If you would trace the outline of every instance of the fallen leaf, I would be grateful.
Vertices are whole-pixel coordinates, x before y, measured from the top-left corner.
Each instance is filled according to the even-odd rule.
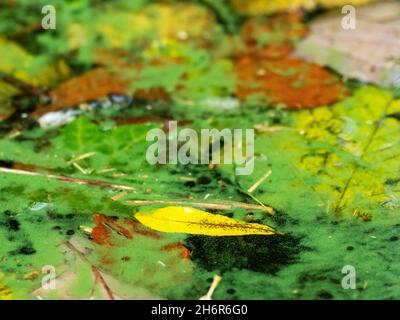
[[[58,87],[50,91],[49,94],[51,101],[50,105],[43,105],[38,107],[32,115],[37,117],[49,112],[52,112],[71,107],[76,106],[82,103],[103,98],[112,93],[119,94],[126,94],[128,91],[128,87],[127,82],[114,73],[105,69],[99,68],[90,71],[80,76],[71,79],[62,84]]]
[[[241,222],[224,216],[209,213],[189,207],[180,207],[172,206],[156,210],[151,213],[145,213],[139,212],[135,214],[135,218],[148,227],[157,231],[177,233],[197,234],[213,236],[220,236],[259,235],[271,235],[275,234],[275,230],[268,226],[259,224]]]
[[[339,12],[333,12],[318,19],[310,24],[311,31],[309,36],[299,43],[297,51],[298,56],[313,62],[329,66],[349,78],[353,78],[387,87],[394,86],[400,86],[400,19],[400,2],[384,2],[357,8],[356,30],[347,30],[342,27],[342,20],[344,16]]]
[[[95,226],[92,231],[92,241],[96,244],[94,248],[94,258],[89,257],[94,265],[98,266],[107,273],[119,279],[123,278],[127,282],[144,287],[153,288],[162,288],[172,283],[176,284],[187,280],[191,277],[192,271],[192,263],[190,259],[190,253],[186,247],[175,237],[170,237],[155,231],[146,229],[140,224],[130,219],[118,219],[107,217],[103,215],[94,215]]]
[[[118,241],[112,236],[112,231],[116,231],[119,235],[129,239],[134,239],[135,234],[145,236],[154,239],[162,239],[163,237],[157,232],[145,229],[138,223],[128,219],[117,219],[98,214],[94,216],[94,221],[96,225],[93,229],[92,232],[93,241],[98,244],[111,246],[118,245]],[[190,252],[179,242],[173,242],[161,247],[161,251],[171,251],[176,250],[181,251],[181,255],[183,259],[190,259]]]
[[[60,251],[62,251],[64,256],[64,263],[56,268],[57,272],[55,280],[56,284],[55,288],[50,290],[42,285],[30,293],[36,298],[50,300],[54,299],[59,300],[83,299],[98,300],[131,300],[142,299],[146,300],[159,299],[163,297],[151,293],[148,289],[138,286],[133,286],[110,275],[101,271],[98,267],[92,265],[88,258],[91,252],[87,247],[87,240],[79,237],[73,237],[70,241],[60,247]]]
[[[281,11],[297,9],[299,8],[312,9],[318,6],[331,7],[346,5],[359,5],[374,1],[376,0],[270,0],[266,1],[262,0],[231,0],[231,2],[237,12],[244,14],[256,15],[257,14],[266,14]]]
[[[277,60],[270,60],[266,59],[256,60],[253,57],[244,55],[238,58],[235,65],[235,70],[238,84],[236,93],[240,100],[244,100],[256,94],[261,95],[260,100],[275,105],[283,104],[286,107],[291,109],[298,108],[313,108],[331,104],[345,97],[347,92],[340,78],[322,67],[315,64],[308,63],[300,59],[289,57]]]
[[[0,300],[12,300],[13,296],[11,288],[8,287],[0,283]]]
[[[302,22],[302,14],[297,12],[279,14],[272,17],[252,17],[244,25],[241,31],[241,38],[245,45],[245,52],[236,56],[235,71],[237,81],[236,94],[239,99],[244,100],[256,96],[259,101],[275,106],[282,105],[288,108],[312,108],[336,102],[346,95],[346,91],[339,77],[321,66],[309,63],[297,58],[291,57],[290,54],[294,51],[296,42],[308,33],[308,29]]]

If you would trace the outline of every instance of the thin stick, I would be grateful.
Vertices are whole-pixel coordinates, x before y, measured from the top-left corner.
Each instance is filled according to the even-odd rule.
[[[97,180],[85,179],[62,176],[47,174],[23,170],[13,169],[2,167],[0,167],[0,172],[22,175],[37,176],[47,178],[47,179],[58,180],[62,182],[73,183],[83,185],[91,185],[96,186],[113,188],[117,189],[134,191],[137,190],[133,187],[123,185],[119,185]]]
[[[73,162],[72,165],[76,168],[82,173],[86,175],[87,174],[89,173],[78,164],[75,162]]]
[[[248,210],[259,210],[271,214],[275,213],[274,209],[271,207],[245,203],[236,201],[218,201],[218,203],[195,202],[187,201],[151,200],[126,200],[127,203],[139,205],[144,204],[157,204],[180,205],[189,205],[202,207],[210,209],[223,210],[231,210],[236,207]],[[0,172],[22,175],[37,176],[69,183],[73,183],[83,185],[88,185],[112,188],[123,190],[133,191],[137,190],[134,187],[123,185],[112,184],[107,182],[96,180],[76,178],[71,177],[54,175],[22,170],[0,167]]]
[[[186,205],[202,207],[210,209],[223,210],[231,210],[236,207],[248,210],[259,210],[270,214],[274,214],[274,209],[270,207],[251,204],[244,203],[235,201],[228,202],[214,203],[196,202],[186,201],[181,201],[159,200],[128,200],[125,202],[132,204],[138,205],[145,204],[156,204],[179,205]]]
[[[248,193],[252,193],[254,191],[269,177],[272,173],[272,171],[270,170],[263,176],[247,190]]]
[[[215,290],[222,279],[222,277],[217,275],[215,275],[213,279],[213,281],[206,295],[202,296],[199,300],[212,300],[212,296]]]
[[[83,154],[76,157],[68,161],[69,164],[70,162],[70,164],[78,161],[81,160],[88,158],[96,154],[96,152],[88,152],[90,153]]]

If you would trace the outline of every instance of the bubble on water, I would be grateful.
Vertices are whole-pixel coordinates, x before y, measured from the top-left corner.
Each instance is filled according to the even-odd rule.
[[[44,202],[36,202],[28,208],[32,211],[38,211],[43,209],[49,206],[51,204]]]

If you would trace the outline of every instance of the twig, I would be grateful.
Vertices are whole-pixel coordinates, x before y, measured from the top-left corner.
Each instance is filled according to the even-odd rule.
[[[186,205],[202,207],[210,209],[223,210],[231,210],[236,207],[248,210],[259,210],[270,214],[274,214],[274,209],[270,207],[245,203],[234,201],[226,202],[228,201],[221,201],[220,203],[216,203],[194,202],[189,201],[157,200],[126,200],[127,203],[139,205],[144,204],[156,204],[179,205]]]
[[[180,205],[187,205],[203,207],[208,209],[225,210],[231,210],[235,207],[250,210],[259,210],[273,215],[276,211],[271,207],[263,205],[248,204],[246,203],[235,201],[218,201],[218,203],[194,202],[189,201],[157,200],[126,200],[127,203],[139,205],[144,204],[157,204]],[[54,175],[22,170],[0,167],[0,172],[22,175],[37,176],[69,183],[73,183],[81,185],[87,185],[119,189],[121,190],[136,191],[136,188],[124,185],[119,185],[97,180],[76,178],[71,177]]]
[[[87,169],[87,170],[81,167],[77,162],[93,156],[97,153],[95,152],[88,152],[90,153],[83,154],[76,157],[68,161],[68,163],[73,165],[76,168],[82,173],[86,175],[87,174],[88,174],[93,170]]]
[[[84,169],[77,163],[76,162],[72,162],[72,165],[76,168],[82,173],[86,175],[87,174],[89,173]]]
[[[212,296],[215,290],[222,279],[222,277],[217,275],[215,275],[213,279],[213,281],[206,295],[205,295],[198,299],[201,300],[212,300]]]
[[[94,156],[97,153],[95,152],[88,152],[90,153],[86,153],[78,156],[68,161],[68,163],[72,164],[73,163],[78,161],[81,160]]]
[[[254,191],[272,174],[272,172],[270,169],[268,172],[255,183],[247,190],[248,193],[252,193]]]
[[[71,177],[46,174],[36,172],[14,169],[7,168],[3,167],[0,167],[0,172],[7,173],[22,175],[26,175],[43,177],[48,179],[57,180],[62,182],[73,183],[83,185],[89,185],[96,186],[113,188],[117,189],[134,191],[136,190],[134,187],[123,185],[114,184],[103,181],[87,179],[75,178]]]

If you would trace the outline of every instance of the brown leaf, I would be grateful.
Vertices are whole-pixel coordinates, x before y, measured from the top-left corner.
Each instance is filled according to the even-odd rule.
[[[43,286],[39,287],[32,292],[33,297],[44,299],[48,299],[69,300],[73,299],[118,300],[124,300],[143,299],[147,300],[156,299],[161,299],[162,297],[139,285],[133,285],[127,283],[101,271],[98,267],[94,266],[89,259],[91,251],[88,247],[87,240],[74,235],[70,240],[59,247],[65,256],[75,255],[75,259],[65,259],[65,263],[57,266],[56,287],[51,290]],[[85,284],[80,286],[79,293],[76,288],[77,284],[82,284],[82,280]]]
[[[106,97],[110,93],[125,94],[128,92],[129,86],[128,82],[120,77],[115,73],[102,68],[98,68],[90,71],[80,76],[70,79],[49,93],[51,100],[51,104],[49,105],[39,106],[33,114],[33,116],[37,117],[49,112],[57,111],[62,109],[79,105],[81,103]]]
[[[192,276],[193,268],[188,249],[175,237],[169,237],[166,235],[146,228],[138,223],[130,219],[121,219],[111,218],[101,215],[96,215],[94,218],[95,226],[92,232],[92,240],[95,244],[92,256],[94,260],[93,265],[97,266],[104,272],[120,280],[124,280],[132,285],[137,285],[147,288],[163,288],[170,285],[187,281]]]
[[[95,226],[92,231],[92,241],[100,245],[113,246],[117,246],[119,243],[118,239],[114,236],[112,231],[116,232],[120,236],[132,240],[136,234],[148,237],[154,239],[162,239],[163,237],[161,233],[145,228],[140,224],[130,219],[117,219],[108,217],[104,215],[97,214],[94,217]],[[190,259],[190,253],[187,248],[183,246],[180,242],[174,242],[161,246],[159,250],[166,251],[176,251],[181,252],[182,259]]]
[[[332,104],[346,95],[346,90],[339,77],[333,74],[327,70],[315,64],[311,64],[299,59],[288,57],[277,60],[259,59],[255,59],[251,56],[244,55],[237,59],[235,66],[235,70],[238,84],[236,93],[239,98],[243,100],[255,94],[262,94],[262,101],[276,105],[282,103],[288,108],[311,108]]]
[[[346,90],[340,78],[321,66],[308,63],[300,59],[289,56],[295,50],[295,41],[307,35],[308,29],[302,22],[303,15],[300,11],[278,14],[272,17],[252,17],[244,25],[241,32],[241,36],[246,51],[238,55],[235,62],[235,72],[237,79],[237,88],[236,93],[239,99],[244,100],[255,94],[263,102],[273,105],[282,104],[288,108],[312,108],[333,103],[340,99],[346,94]]]

